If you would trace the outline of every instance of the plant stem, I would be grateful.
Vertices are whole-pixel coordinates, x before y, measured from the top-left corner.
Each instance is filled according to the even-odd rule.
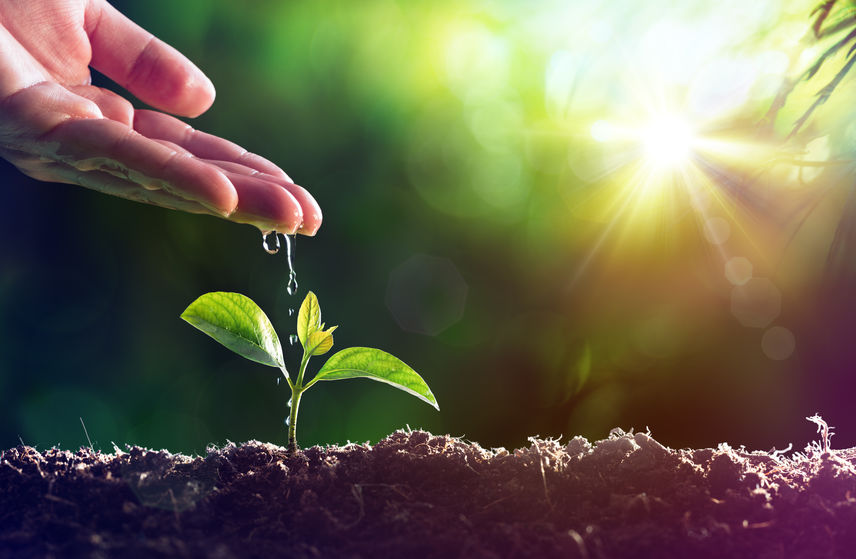
[[[298,410],[302,391],[299,387],[295,386],[292,389],[291,407],[289,416],[288,435],[288,442],[287,451],[290,455],[296,453],[299,447],[298,446],[296,436],[296,430],[298,415]]]
[[[286,380],[289,387],[292,391],[294,390],[294,386],[286,369],[284,367],[280,369],[282,370],[281,371]]]
[[[305,349],[304,354],[302,358],[297,377],[295,384],[302,389],[303,387],[303,380],[306,367],[311,356]]]
[[[288,442],[287,451],[290,455],[296,453],[299,448],[296,437],[296,430],[299,405],[302,394],[308,387],[303,387],[303,379],[306,367],[311,356],[304,349],[304,354],[302,358],[297,377],[293,384],[290,383],[292,393],[288,427]]]

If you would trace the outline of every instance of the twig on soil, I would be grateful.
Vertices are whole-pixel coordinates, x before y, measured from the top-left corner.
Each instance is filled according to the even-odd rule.
[[[94,453],[94,448],[92,444],[92,442],[88,434],[88,432],[85,426],[85,424],[81,416],[79,418],[85,434],[87,439],[89,443],[90,450]]]
[[[13,470],[19,474],[19,475],[23,475],[23,471],[21,469],[17,468],[4,459],[0,464],[0,465],[5,466]]]
[[[805,419],[816,424],[818,433],[821,433],[822,445],[823,452],[827,455],[830,451],[830,446],[829,442],[834,433],[832,428],[824,421],[820,415],[817,413]]]
[[[785,458],[784,454],[791,451],[793,447],[793,443],[789,443],[787,447],[783,449],[779,450],[775,449],[775,447],[769,452],[770,456],[778,461],[782,458]]]
[[[553,505],[550,497],[547,485],[546,475],[544,465],[544,459],[539,448],[536,447],[539,460],[540,471],[541,475],[545,498],[548,505],[552,508]]]

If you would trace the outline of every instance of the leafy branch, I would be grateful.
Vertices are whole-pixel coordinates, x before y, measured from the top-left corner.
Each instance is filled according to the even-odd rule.
[[[785,81],[776,96],[764,120],[769,124],[773,123],[778,112],[785,104],[788,97],[799,82],[812,80],[827,60],[849,46],[843,66],[829,82],[819,90],[813,103],[796,121],[788,137],[792,137],[799,131],[815,110],[828,101],[833,93],[856,63],[856,9],[851,5],[842,7],[838,0],[823,0],[810,14],[814,19],[811,29],[811,35],[816,42],[846,31],[845,35],[828,48],[803,72],[795,79]],[[826,23],[834,12],[835,18],[832,23]],[[841,9],[835,10],[836,4]]]

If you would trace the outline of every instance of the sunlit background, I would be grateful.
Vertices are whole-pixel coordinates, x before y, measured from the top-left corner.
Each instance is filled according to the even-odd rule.
[[[294,326],[288,313],[310,288],[319,296],[326,323],[337,324],[336,346],[369,345],[390,351],[418,370],[433,388],[442,412],[377,382],[357,381],[320,384],[303,398],[299,434],[303,444],[375,440],[407,425],[465,437],[488,446],[520,446],[529,435],[603,437],[615,426],[646,430],[669,446],[708,446],[723,441],[765,449],[806,444],[815,429],[803,419],[817,411],[839,430],[833,445],[856,445],[856,415],[851,404],[856,375],[856,236],[854,83],[849,73],[792,135],[819,92],[848,62],[849,43],[831,53],[809,80],[800,77],[849,31],[850,4],[836,5],[824,27],[843,21],[838,32],[818,41],[811,31],[813,1],[484,1],[396,2],[153,0],[115,3],[130,17],[189,56],[212,78],[219,92],[215,106],[193,124],[274,160],[318,198],[326,216],[318,237],[297,241],[298,296],[286,295],[286,259],[264,253],[259,232],[252,227],[135,204],[77,188],[31,181],[4,164],[0,238],[0,445],[87,445],[80,417],[97,449],[132,443],[199,453],[210,443],[253,439],[284,443],[288,388],[275,382],[277,371],[236,357],[177,318],[189,302],[208,290],[240,291],[265,308],[284,339]],[[285,348],[293,370],[300,356]]]

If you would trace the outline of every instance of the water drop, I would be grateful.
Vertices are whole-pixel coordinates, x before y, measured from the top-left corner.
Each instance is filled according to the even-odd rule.
[[[281,381],[281,377],[277,376],[276,379],[276,384],[279,385]]]
[[[298,341],[299,339],[297,334],[291,334],[289,337],[289,341],[290,345],[295,345]]]
[[[291,308],[288,309],[288,314],[289,316],[293,316],[295,309]]]
[[[263,246],[264,250],[270,254],[277,254],[280,248],[279,234],[275,231],[269,231],[267,232],[262,232],[263,242]]]
[[[286,417],[284,421],[285,426],[290,426],[290,417]]]
[[[290,409],[292,406],[292,400],[293,402],[292,398],[290,398],[287,403],[287,405]]]
[[[286,245],[286,254],[289,271],[289,274],[287,286],[287,291],[289,295],[293,295],[297,292],[298,286],[296,273],[294,267],[294,257],[296,250],[296,235],[283,235]]]

